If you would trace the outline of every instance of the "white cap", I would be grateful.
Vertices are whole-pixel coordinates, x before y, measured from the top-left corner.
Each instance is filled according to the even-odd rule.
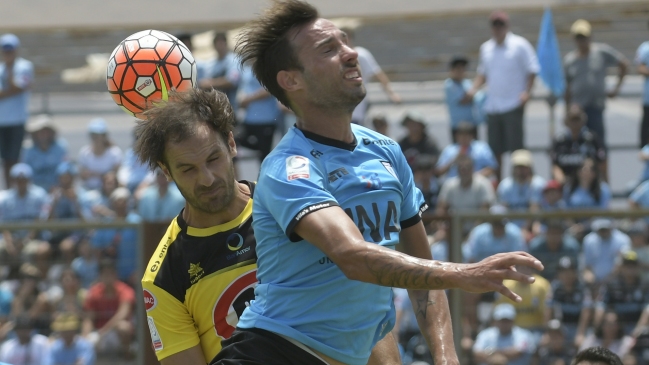
[[[30,133],[38,131],[47,128],[54,130],[56,130],[52,121],[49,116],[45,114],[42,114],[37,116],[31,121],[26,125],[26,131]]]
[[[516,317],[516,310],[514,306],[508,303],[503,303],[498,305],[494,308],[493,315],[493,319],[496,321],[504,319],[514,320]]]
[[[107,124],[105,120],[102,118],[96,118],[92,120],[91,120],[88,126],[88,132],[92,134],[106,134],[108,130]]]
[[[17,163],[11,168],[10,173],[10,177],[13,178],[23,177],[29,179],[31,179],[33,172],[32,168],[28,165],[24,163]]]
[[[20,42],[18,37],[17,36],[13,34],[8,33],[1,36],[0,37],[0,47],[1,49],[9,51],[14,50],[20,46]]]

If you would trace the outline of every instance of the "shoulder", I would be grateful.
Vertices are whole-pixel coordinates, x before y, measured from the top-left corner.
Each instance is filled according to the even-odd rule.
[[[505,226],[506,233],[509,235],[514,236],[517,238],[520,236],[522,236],[522,232],[520,228],[515,224],[511,222],[507,222]]]
[[[531,240],[529,244],[530,248],[530,253],[533,252],[539,251],[540,252],[544,252],[546,251],[545,246],[546,240],[545,242],[545,237],[541,236],[536,236]]]
[[[46,190],[41,187],[34,184],[31,184],[29,188],[29,194],[33,196],[34,197],[40,198],[44,198],[48,196],[48,194]]]
[[[511,177],[507,177],[501,181],[498,185],[498,190],[504,190],[511,189],[514,183],[512,178]]]
[[[163,262],[170,259],[168,255],[171,247],[176,241],[182,230],[178,223],[178,216],[172,220],[163,236],[158,244],[158,245],[146,267],[142,282],[149,282],[153,283],[159,271],[159,269]]]
[[[518,47],[524,47],[526,48],[531,47],[531,44],[527,39],[520,35],[512,33],[509,33],[507,37],[508,37],[507,41],[509,42],[513,42],[511,44]]]

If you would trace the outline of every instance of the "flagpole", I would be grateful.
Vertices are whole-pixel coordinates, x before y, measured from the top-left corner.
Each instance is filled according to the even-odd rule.
[[[558,98],[557,98],[551,91],[546,100],[547,100],[549,107],[550,111],[549,126],[549,131],[550,145],[554,139],[555,135],[555,106]]]

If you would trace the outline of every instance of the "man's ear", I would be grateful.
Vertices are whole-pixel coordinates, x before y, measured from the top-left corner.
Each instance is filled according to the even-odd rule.
[[[303,80],[299,71],[295,70],[289,71],[283,70],[278,72],[276,79],[280,87],[287,92],[293,92],[298,90],[302,88]]]
[[[167,181],[169,182],[173,181],[173,179],[166,165],[160,161],[158,161],[158,165],[159,167],[162,171],[165,176]]]
[[[237,151],[235,139],[231,130],[228,135],[228,146],[231,157],[235,157],[237,155]]]

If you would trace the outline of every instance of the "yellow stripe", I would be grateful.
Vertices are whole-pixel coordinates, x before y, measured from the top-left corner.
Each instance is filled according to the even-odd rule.
[[[213,235],[217,233],[222,232],[228,231],[239,226],[251,217],[252,211],[253,199],[249,199],[247,204],[243,211],[233,220],[220,225],[215,226],[206,228],[196,228],[188,226],[187,229],[187,233],[192,236],[199,237],[205,237]]]
[[[159,76],[159,80],[161,87],[162,99],[163,101],[167,101],[168,99],[168,90],[162,74],[159,68],[159,66],[156,66],[158,75]]]
[[[200,282],[212,277],[218,275],[243,267],[250,265],[256,265],[256,259],[252,259],[250,260],[244,261],[227,267],[220,270],[214,272],[208,275],[203,277],[197,282],[191,286],[190,287],[187,291],[188,292],[196,285]]]

